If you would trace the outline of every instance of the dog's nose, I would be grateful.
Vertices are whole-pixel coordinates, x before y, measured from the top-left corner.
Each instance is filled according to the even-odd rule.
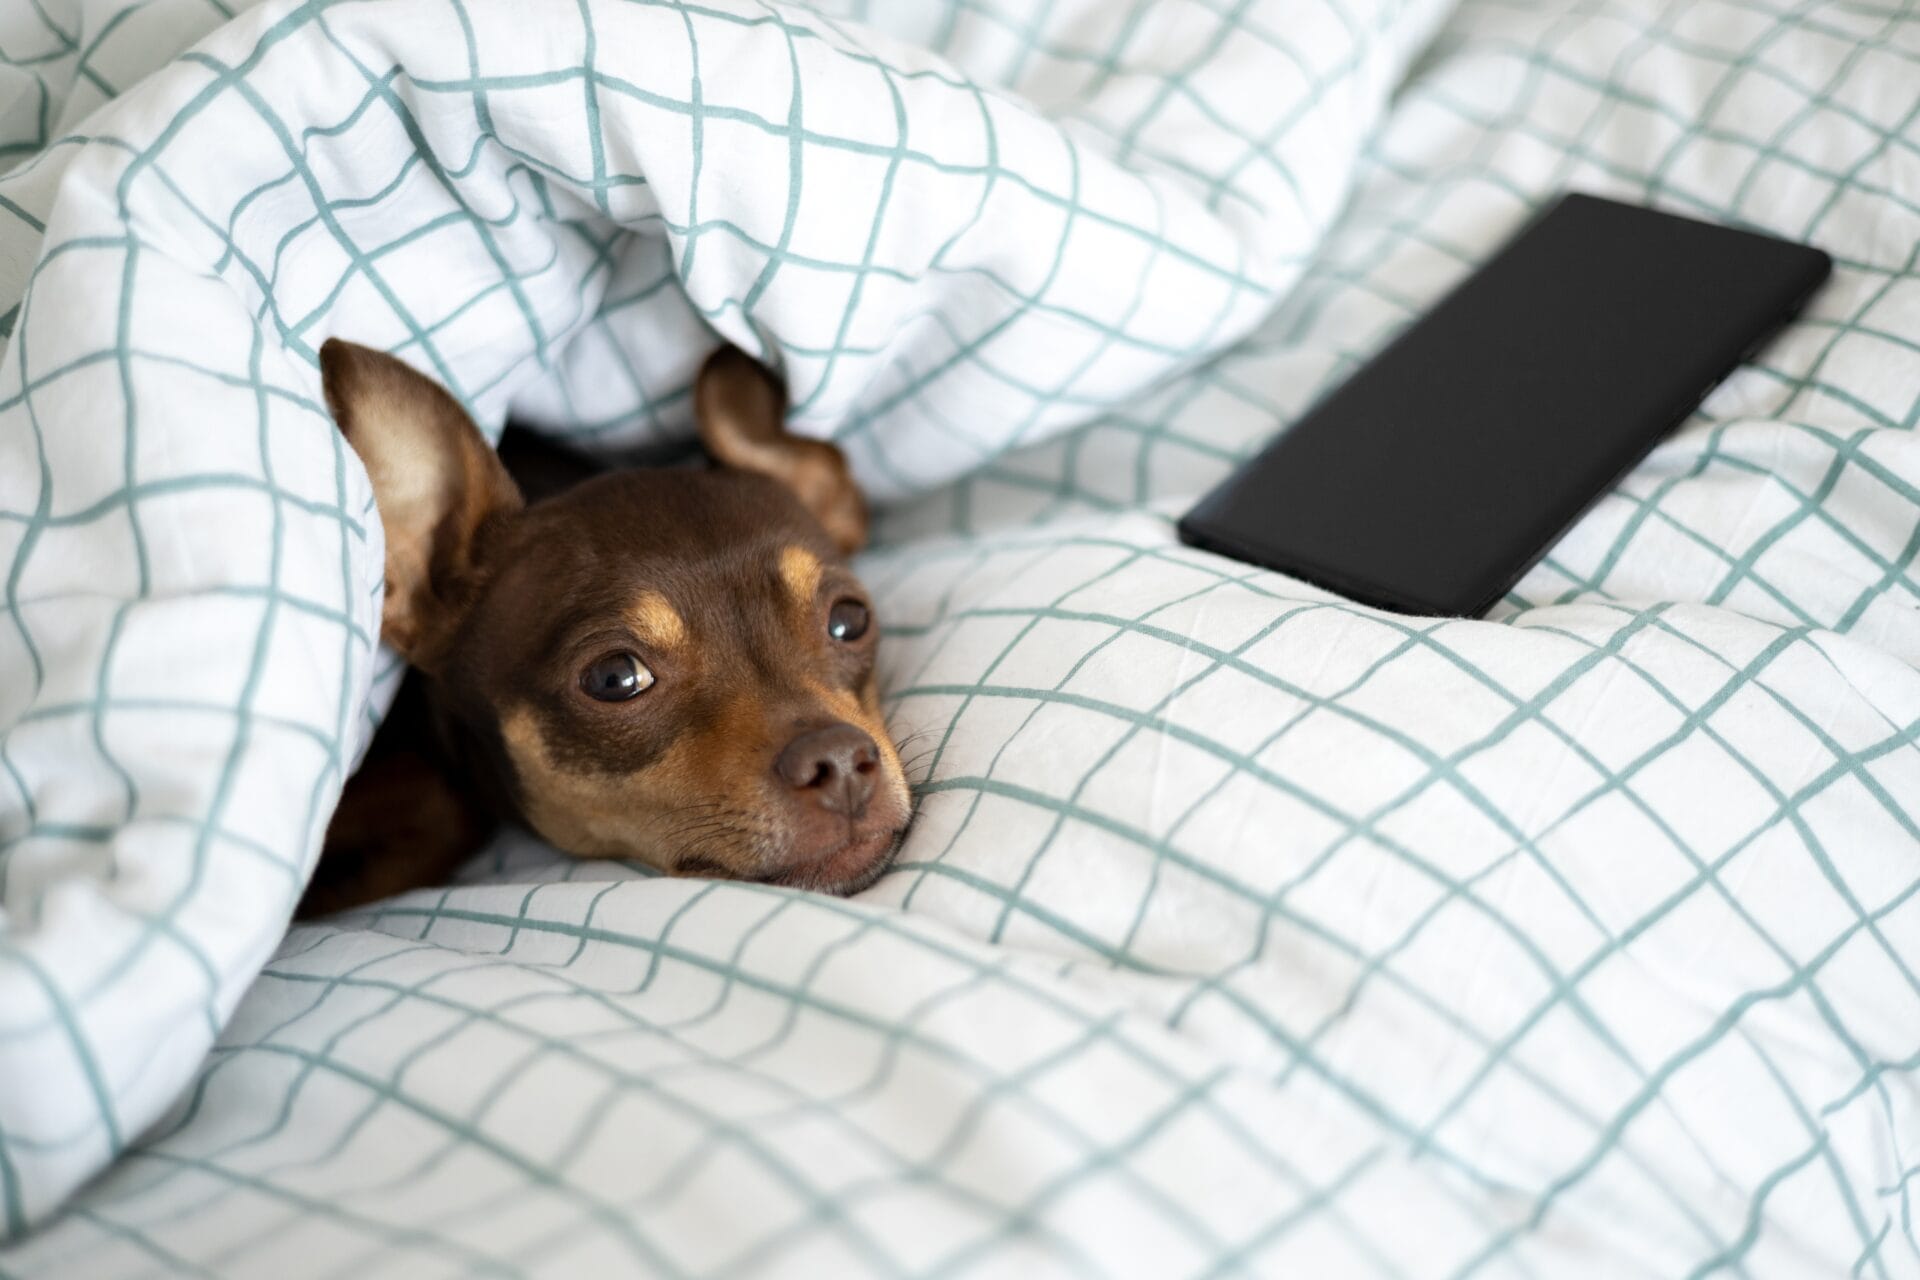
[[[841,723],[801,734],[784,748],[775,762],[775,771],[790,787],[809,796],[827,810],[856,818],[863,814],[872,795],[879,762],[879,751],[870,735],[850,723]]]

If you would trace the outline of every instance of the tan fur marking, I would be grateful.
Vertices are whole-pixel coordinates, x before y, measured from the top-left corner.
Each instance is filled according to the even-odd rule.
[[[683,617],[665,597],[658,592],[648,591],[642,593],[627,611],[626,620],[637,636],[645,642],[664,648],[681,647],[687,640],[687,629]]]
[[[502,738],[517,774],[525,816],[542,835],[565,850],[583,856],[606,856],[611,852],[604,820],[594,811],[605,804],[612,789],[603,782],[565,770],[554,762],[533,711],[523,706],[508,713],[501,721]]]
[[[621,775],[577,772],[554,761],[533,709],[522,706],[509,711],[501,721],[501,735],[518,778],[523,814],[540,835],[561,849],[580,857],[636,858],[664,870],[672,870],[675,828],[684,827],[686,806],[711,797],[714,779],[736,779],[741,793],[730,797],[735,812],[750,812],[760,803],[747,784],[759,774],[753,763],[757,743],[706,735],[685,737],[643,772]],[[762,874],[757,850],[744,847],[723,847],[713,851],[736,875]]]
[[[802,606],[811,607],[818,592],[823,570],[822,562],[816,554],[800,546],[789,546],[781,549],[779,565],[780,574],[790,593]]]

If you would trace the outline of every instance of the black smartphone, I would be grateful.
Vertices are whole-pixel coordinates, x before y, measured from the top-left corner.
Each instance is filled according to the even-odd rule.
[[[1567,194],[1547,208],[1460,286],[1205,498],[1178,523],[1183,542],[1311,581],[1362,603],[1414,614],[1477,617],[1496,603],[1598,499],[1693,411],[1711,389],[1785,326],[1832,270],[1829,255],[1810,247],[1582,194]]]

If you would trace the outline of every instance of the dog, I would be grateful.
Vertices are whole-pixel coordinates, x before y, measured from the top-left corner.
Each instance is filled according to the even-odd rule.
[[[785,391],[751,356],[725,347],[703,365],[693,391],[699,438],[716,465],[708,469],[643,467],[606,472],[531,503],[455,398],[436,382],[383,352],[333,338],[319,351],[325,402],[369,476],[386,540],[381,636],[413,669],[361,768],[347,782],[298,916],[327,914],[444,880],[507,819],[576,857],[635,859],[670,875],[744,879],[845,895],[868,887],[889,865],[911,817],[909,787],[877,698],[875,608],[847,560],[867,539],[867,508],[837,447],[787,433]]]

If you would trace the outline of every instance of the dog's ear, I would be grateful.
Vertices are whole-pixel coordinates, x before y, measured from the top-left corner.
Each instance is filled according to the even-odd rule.
[[[868,524],[866,505],[840,449],[827,442],[794,436],[785,431],[786,396],[781,385],[756,361],[739,349],[726,346],[710,357],[698,375],[695,390],[695,410],[700,438],[707,451],[723,466],[767,475],[793,492],[845,553],[856,551],[866,543]]]
[[[523,505],[519,491],[471,419],[444,388],[390,355],[333,338],[319,352],[326,402],[340,429],[367,469],[385,534],[386,552],[382,637],[412,664],[431,673],[438,667],[482,581],[481,550],[488,535]]]

